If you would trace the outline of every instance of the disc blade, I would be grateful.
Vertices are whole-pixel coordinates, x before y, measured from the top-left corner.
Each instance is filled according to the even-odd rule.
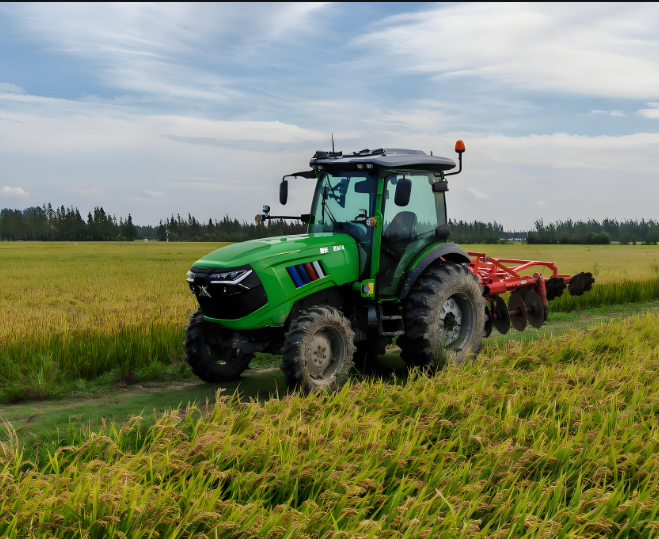
[[[490,310],[486,305],[485,310],[485,319],[484,334],[484,338],[488,338],[491,335],[493,327],[493,321],[492,317],[490,313]]]
[[[527,314],[526,305],[520,295],[516,293],[512,293],[508,302],[509,312],[517,311],[516,314],[511,314],[510,316],[511,322],[514,328],[519,331],[524,331],[527,324]]]
[[[510,318],[507,306],[502,298],[497,297],[494,308],[496,317],[494,321],[494,325],[497,330],[502,334],[507,334],[510,328]]]
[[[544,308],[540,296],[535,291],[531,290],[527,292],[524,300],[527,307],[527,315],[528,321],[533,328],[540,328],[543,324],[545,320]]]

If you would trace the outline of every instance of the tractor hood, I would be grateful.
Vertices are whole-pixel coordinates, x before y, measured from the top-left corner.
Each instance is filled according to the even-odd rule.
[[[356,240],[349,235],[337,233],[313,233],[309,234],[273,237],[247,241],[226,246],[212,252],[195,262],[194,266],[225,268],[229,268],[262,262],[272,265],[276,260],[266,260],[274,257],[295,258],[299,255],[306,255],[305,251],[321,256],[333,252],[334,247],[343,246],[344,250],[351,246],[356,246]]]
[[[358,279],[360,258],[356,240],[349,235],[329,232],[267,238],[234,244],[215,250],[196,262],[188,274],[188,282],[195,293],[207,320],[218,322],[224,327],[236,330],[247,330],[284,324],[294,304],[305,297],[325,289],[352,283]],[[235,280],[229,270],[243,273]],[[225,274],[216,272],[215,268],[227,270]]]

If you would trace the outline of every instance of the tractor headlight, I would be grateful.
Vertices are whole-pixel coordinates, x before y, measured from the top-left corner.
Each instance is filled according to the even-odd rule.
[[[194,282],[195,277],[195,273],[191,271],[188,271],[186,281],[190,282]]]
[[[220,281],[224,283],[228,283],[238,281],[241,277],[247,273],[247,270],[237,270],[239,271],[234,271],[212,274],[210,276],[210,281]]]

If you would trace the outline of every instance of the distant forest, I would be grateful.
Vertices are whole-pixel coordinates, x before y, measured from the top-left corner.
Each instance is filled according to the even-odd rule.
[[[84,218],[77,208],[54,208],[50,204],[34,207],[23,210],[0,209],[0,241],[130,241],[143,238],[164,241],[200,241],[237,242],[266,237],[305,233],[306,225],[296,221],[268,221],[264,224],[241,222],[226,216],[220,220],[200,221],[190,214],[186,217],[172,216],[163,220],[156,226],[139,226],[134,224],[130,213],[126,219],[109,214],[101,207],[97,207]],[[657,244],[659,240],[659,221],[649,220],[635,220],[619,221],[615,219],[575,221],[569,219],[545,225],[542,220],[535,221],[535,229],[528,232],[506,232],[500,223],[450,221],[451,231],[450,240],[456,243],[478,243],[493,244],[513,240],[520,241],[525,239],[529,244],[607,244],[615,241],[624,244]]]
[[[77,208],[52,208],[50,203],[41,207],[33,207],[22,210],[0,209],[0,240],[9,241],[131,241],[142,238],[165,241],[209,241],[236,242],[265,237],[305,233],[306,226],[296,222],[268,221],[266,225],[253,223],[241,223],[236,219],[225,218],[213,222],[210,218],[206,224],[199,221],[189,214],[187,219],[177,215],[160,222],[159,226],[138,226],[134,224],[131,214],[125,219],[109,214],[101,207],[97,207],[84,218]]]
[[[570,219],[545,225],[542,220],[535,221],[535,231],[529,231],[527,237],[527,243],[532,244],[609,244],[613,242],[624,244],[635,244],[639,243],[656,245],[659,241],[659,221],[649,220],[633,220],[619,221],[615,219],[604,219],[601,223],[597,220],[575,221]]]

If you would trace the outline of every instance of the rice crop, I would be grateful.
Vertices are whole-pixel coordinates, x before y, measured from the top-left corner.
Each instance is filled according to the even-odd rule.
[[[209,251],[225,244],[80,242],[77,246],[72,243],[6,243],[0,243],[0,311],[3,320],[0,326],[0,401],[3,388],[6,396],[45,396],[62,380],[81,377],[92,378],[111,369],[131,370],[155,362],[175,362],[182,357],[183,330],[189,314],[195,307],[195,301],[185,283],[185,274],[193,262]]]
[[[141,428],[148,418],[134,417],[124,425],[112,424],[50,453],[43,467],[24,461],[13,437],[0,447],[0,538],[53,537],[340,538],[538,538],[599,537],[649,539],[659,535],[659,347],[658,316],[648,314],[525,344],[514,342],[486,349],[476,361],[462,369],[450,368],[431,378],[420,376],[401,386],[372,381],[346,385],[338,395],[290,395],[259,402],[221,396],[213,406],[190,405],[155,418],[151,427]]]
[[[208,252],[225,244],[201,243],[81,242],[77,245],[71,242],[0,242],[0,401],[10,398],[43,397],[53,394],[64,380],[90,379],[115,368],[125,373],[157,363],[181,362],[183,333],[189,313],[197,307],[185,283],[185,273],[193,262]],[[651,246],[578,246],[466,245],[465,249],[488,252],[492,255],[555,261],[563,273],[590,271],[596,276],[596,287],[580,299],[565,295],[549,305],[552,310],[572,310],[614,303],[625,303],[659,296],[659,248]]]

